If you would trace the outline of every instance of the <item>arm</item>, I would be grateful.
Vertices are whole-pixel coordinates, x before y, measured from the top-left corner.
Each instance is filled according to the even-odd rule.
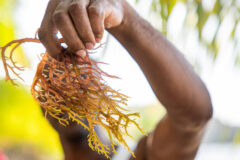
[[[204,127],[209,119],[211,118],[212,110],[211,101],[208,92],[203,83],[195,73],[190,65],[179,51],[159,32],[144,20],[128,5],[124,2],[124,7],[125,11],[123,21],[121,25],[109,30],[129,52],[139,65],[143,71],[157,97],[165,107],[167,111],[167,115],[160,121],[155,130],[147,139],[147,147],[141,151],[147,150],[147,159],[166,159],[171,160],[182,159],[187,160],[193,159],[195,155],[203,134]]]
[[[203,83],[193,70],[190,64],[185,59],[183,55],[159,32],[144,20],[129,6],[125,3],[125,18],[121,25],[115,28],[109,30],[129,52],[139,65],[150,83],[153,90],[158,98],[166,108],[168,112],[168,117],[185,127],[181,128],[185,130],[196,128],[196,129],[202,124],[200,120],[204,120],[203,123],[211,117],[212,111],[210,98],[208,92]]]
[[[212,110],[211,103],[208,92],[203,83],[195,73],[192,68],[182,55],[161,33],[156,30],[144,20],[123,0],[99,0],[91,1],[76,0],[72,2],[68,0],[64,1],[55,0],[51,0],[39,32],[39,36],[42,42],[53,56],[60,53],[60,47],[56,39],[55,33],[57,29],[62,33],[63,37],[67,44],[77,55],[82,56],[85,49],[91,49],[95,43],[100,41],[105,27],[112,35],[116,37],[129,52],[139,65],[146,76],[153,90],[158,98],[167,109],[167,115],[160,121],[155,130],[148,138],[145,138],[146,143],[140,143],[137,153],[143,153],[147,159],[165,159],[172,160],[180,159],[187,160],[193,159],[199,146],[205,125],[212,115]],[[141,157],[137,154],[138,160]],[[142,147],[141,144],[147,144]]]
[[[202,137],[204,128],[207,122],[211,118],[212,110],[211,101],[207,90],[201,80],[194,72],[190,65],[179,51],[159,32],[144,20],[128,5],[124,3],[125,12],[122,25],[109,30],[122,44],[126,48],[142,69],[158,99],[165,107],[167,111],[167,115],[160,121],[156,128],[147,140],[147,148],[143,148],[142,151],[148,151],[145,155],[148,159],[163,159],[174,160],[179,159],[190,160],[194,158]]]

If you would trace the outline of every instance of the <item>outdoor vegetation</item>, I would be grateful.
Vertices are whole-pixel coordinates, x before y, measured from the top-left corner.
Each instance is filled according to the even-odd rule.
[[[4,77],[0,77],[0,153],[3,152],[11,159],[16,160],[58,160],[63,158],[63,154],[57,133],[55,132],[44,117],[39,106],[34,100],[31,95],[29,87],[22,84],[18,87],[14,86],[9,82],[5,82]],[[228,21],[230,22],[227,33],[228,41],[234,45],[234,53],[225,53],[233,56],[235,67],[239,67],[240,63],[240,7],[240,0],[152,0],[152,2],[149,14],[153,17],[148,20],[171,40],[172,36],[168,31],[170,23],[169,22],[176,6],[184,6],[186,12],[183,16],[184,22],[181,27],[183,32],[187,34],[194,34],[198,40],[198,44],[207,50],[208,56],[213,63],[217,58],[222,46],[225,41],[222,40],[223,25]],[[14,18],[15,11],[19,4],[18,0],[0,0],[0,47],[12,40],[22,38],[16,36],[16,23]],[[161,105],[157,104],[158,105],[146,106],[134,110],[141,113],[142,117],[139,121],[146,132],[150,132],[165,113]],[[17,50],[15,58],[17,62],[26,67],[30,67],[30,60],[26,55],[22,47]],[[236,129],[236,136],[231,140],[232,144],[236,145],[240,143],[240,130]],[[136,129],[131,130],[138,140],[139,135]],[[135,6],[136,6],[144,0],[135,0]],[[210,27],[212,32],[207,32]],[[192,30],[189,33],[185,32],[187,30]],[[0,72],[4,72],[2,66]],[[130,105],[130,108],[135,107]]]

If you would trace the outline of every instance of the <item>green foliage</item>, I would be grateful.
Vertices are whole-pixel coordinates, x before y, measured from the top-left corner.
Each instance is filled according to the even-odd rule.
[[[24,144],[26,143],[42,149],[41,153],[50,154],[54,154],[60,157],[61,155],[61,149],[57,134],[51,127],[45,119],[41,112],[40,108],[33,99],[30,93],[26,90],[24,86],[16,87],[2,80],[0,82],[0,148],[10,145],[17,144]]]
[[[18,0],[0,0],[0,47],[13,40],[16,39],[15,34],[15,26],[13,18],[13,14],[16,7],[17,1]],[[14,57],[15,60],[19,63],[26,66],[29,66],[29,61],[20,47],[17,51],[17,52]]]
[[[20,155],[24,146],[28,148],[26,152],[30,153],[36,151],[36,156],[40,154],[43,155],[51,156],[51,159],[62,159],[62,152],[60,142],[59,142],[57,133],[55,132],[45,119],[42,114],[40,108],[33,99],[31,95],[24,86],[17,87],[13,86],[9,83],[7,83],[0,79],[0,148],[6,151],[9,150],[9,158],[14,159],[11,154],[15,154]],[[16,25],[14,22],[14,12],[17,6],[18,0],[0,0],[0,47],[13,40],[16,39],[15,33],[16,29]],[[15,60],[22,65],[27,66],[30,64],[22,49],[20,47],[14,57]],[[21,160],[21,156],[16,158]],[[47,158],[42,158],[45,160]]]
[[[235,136],[233,143],[236,144],[240,144],[240,130],[239,128]]]
[[[147,134],[152,132],[155,128],[158,122],[163,118],[166,113],[165,109],[164,108],[161,104],[157,104],[148,106],[141,107],[131,108],[132,111],[141,113],[141,117],[142,118],[138,119],[138,122],[143,129],[144,127],[144,130]],[[129,128],[129,133],[132,133],[134,138],[134,139],[139,140],[143,136],[139,134],[139,130],[136,127],[132,126],[130,127]]]
[[[187,9],[187,14],[185,18],[185,23],[184,27],[189,29],[189,27],[193,28],[198,32],[199,42],[201,43],[207,48],[215,59],[219,51],[219,43],[217,40],[217,38],[219,34],[220,28],[223,22],[230,13],[235,16],[232,17],[232,18],[234,22],[234,28],[232,29],[232,33],[229,37],[229,41],[239,42],[239,36],[236,35],[236,30],[238,25],[240,25],[240,3],[235,0],[209,0],[209,2],[213,2],[214,3],[213,7],[209,7],[205,5],[203,0],[153,0],[152,5],[152,11],[160,15],[162,19],[162,25],[161,30],[166,36],[168,32],[167,29],[167,23],[172,12],[175,6],[179,3],[184,3]],[[219,23],[213,39],[209,42],[203,39],[202,34],[203,30],[206,25],[207,22],[211,16],[216,16]],[[187,23],[187,17],[192,16],[190,15],[194,15],[195,18],[196,16],[197,23],[195,24],[191,24]]]

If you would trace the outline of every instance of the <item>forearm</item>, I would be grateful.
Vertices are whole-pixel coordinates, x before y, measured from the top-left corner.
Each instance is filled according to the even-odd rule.
[[[108,31],[120,41],[120,42],[129,52],[139,65],[150,83],[153,90],[158,98],[166,108],[170,117],[183,121],[191,119],[200,118],[210,116],[205,113],[211,113],[211,104],[208,92],[200,79],[194,72],[190,64],[185,59],[181,53],[159,32],[143,19],[129,6],[125,3],[125,17],[122,24],[118,27]]]

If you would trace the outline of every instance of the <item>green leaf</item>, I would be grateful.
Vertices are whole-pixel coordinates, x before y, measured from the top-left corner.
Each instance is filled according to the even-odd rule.
[[[208,19],[210,15],[210,13],[204,10],[204,9],[201,2],[197,2],[197,10],[198,20],[197,27],[199,34],[199,38],[201,41],[202,37],[202,32],[203,28],[206,23],[206,22]]]

